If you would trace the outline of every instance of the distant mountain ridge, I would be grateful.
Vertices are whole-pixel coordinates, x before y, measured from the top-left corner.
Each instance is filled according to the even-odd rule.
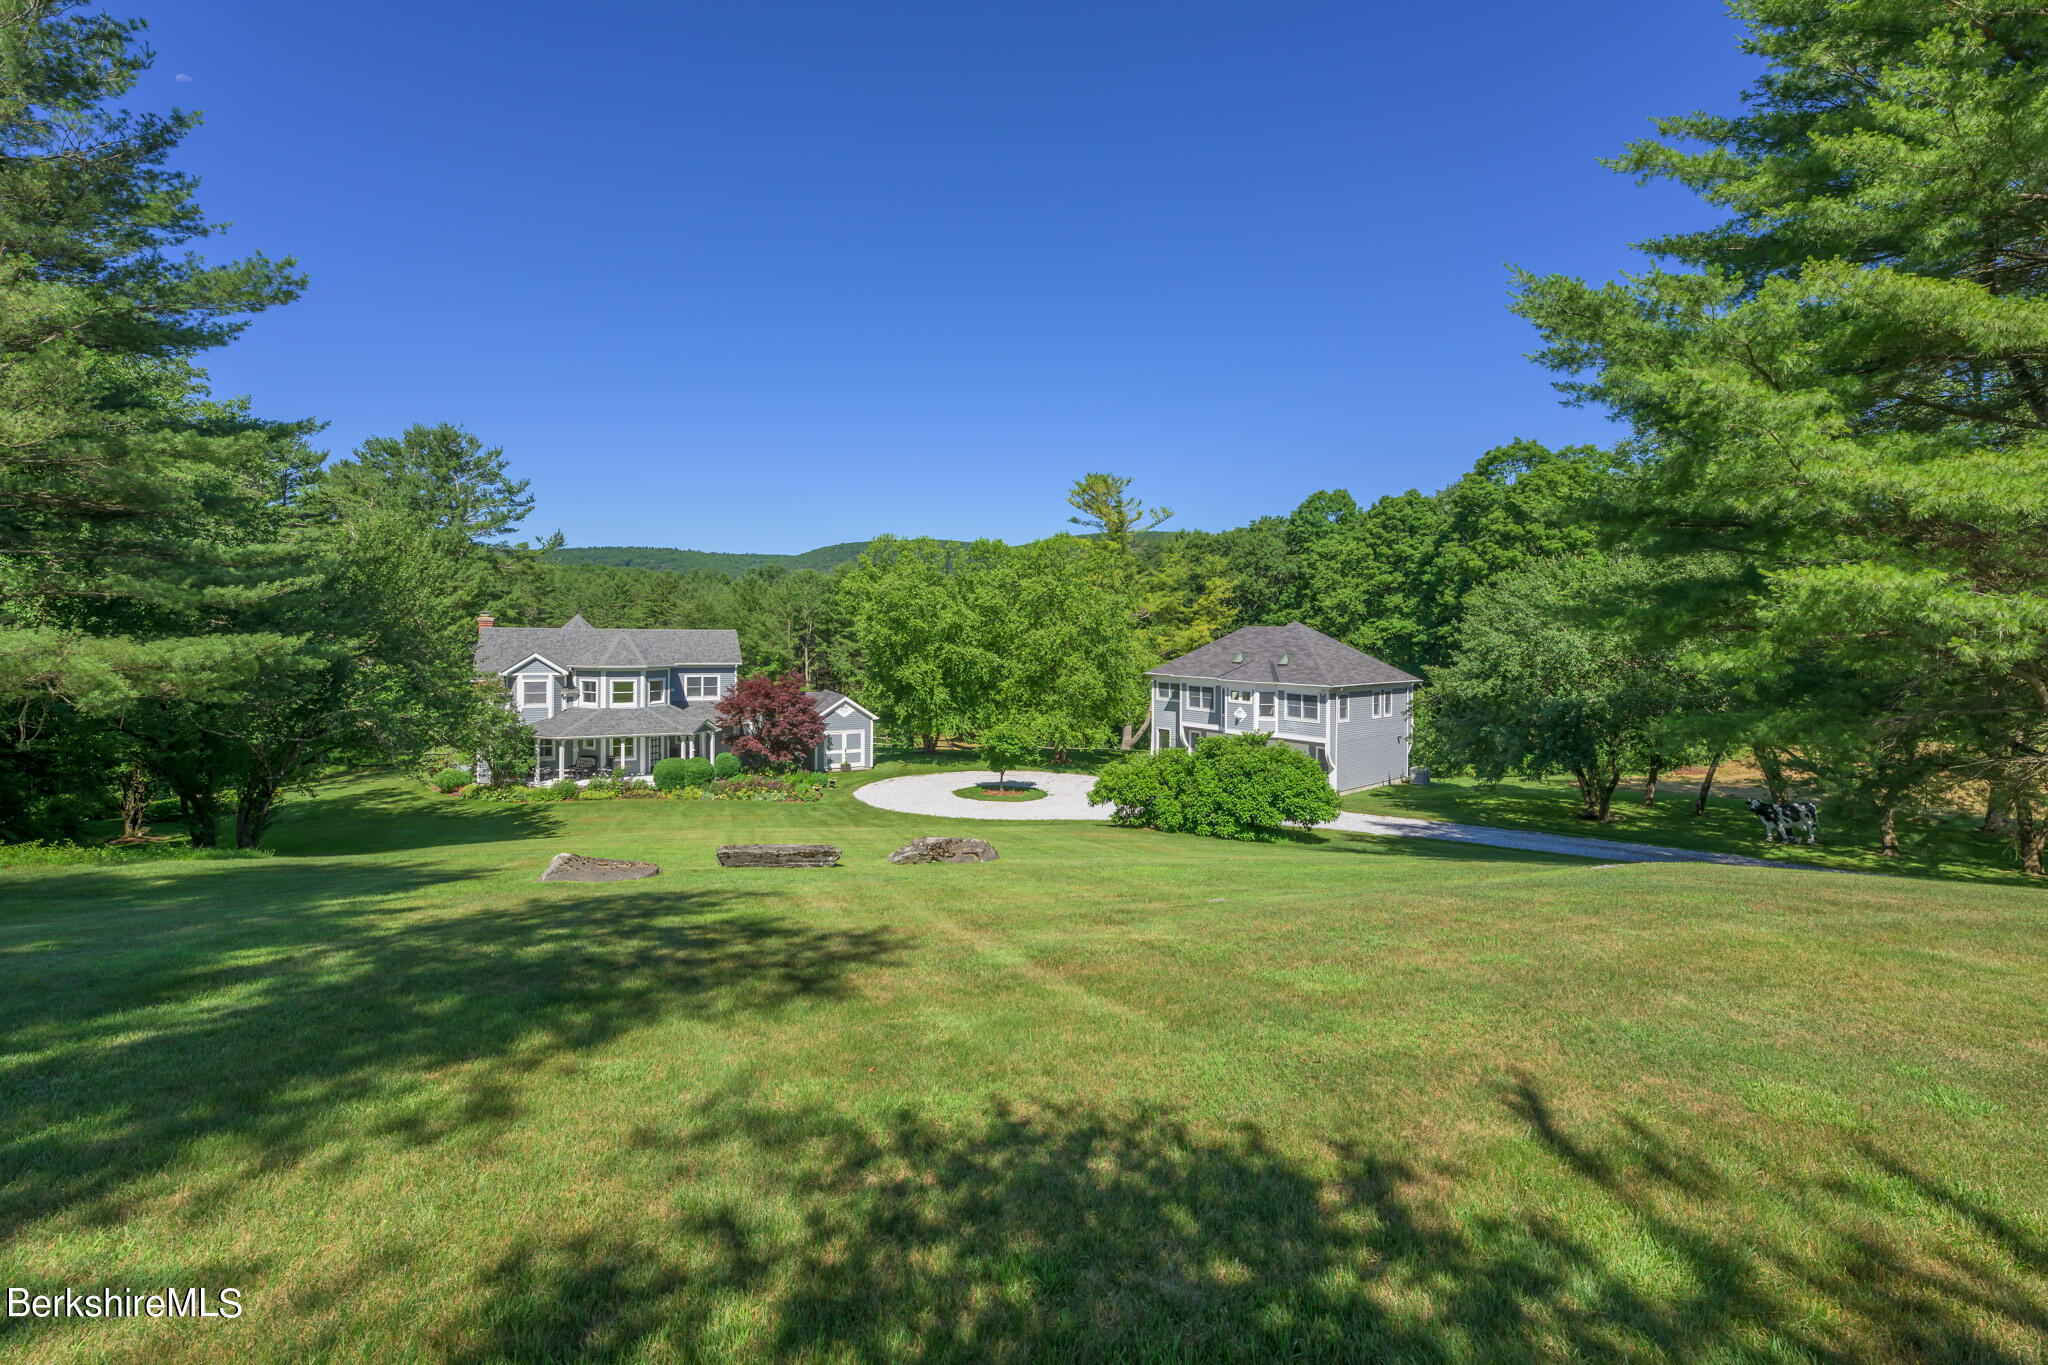
[[[566,547],[549,552],[546,557],[553,562],[577,565],[594,565],[675,572],[710,572],[736,577],[763,565],[791,570],[808,569],[826,573],[842,564],[853,562],[874,542],[867,540],[823,546],[800,554],[765,554],[713,552],[661,547],[612,546]],[[1169,537],[1173,532],[1153,531],[1133,532],[1133,539],[1141,543]],[[950,548],[966,544],[960,541],[942,540],[937,543]]]
[[[618,567],[677,572],[711,572],[737,577],[756,567],[771,566],[789,570],[810,569],[827,572],[841,564],[856,560],[871,542],[861,541],[824,546],[801,554],[767,554],[712,552],[674,548],[619,546],[566,547],[549,552],[547,558],[557,563]]]

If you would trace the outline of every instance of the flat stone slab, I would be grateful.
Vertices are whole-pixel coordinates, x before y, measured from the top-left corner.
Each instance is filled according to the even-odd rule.
[[[570,853],[555,855],[540,877],[540,881],[610,882],[640,879],[658,875],[659,865],[633,861],[591,857]]]
[[[996,861],[1000,854],[987,840],[958,837],[932,836],[917,839],[889,855],[888,861],[895,864],[951,863],[974,863]]]
[[[723,867],[827,867],[837,865],[842,851],[836,846],[817,844],[801,845],[768,845],[722,846],[716,850],[717,861]]]

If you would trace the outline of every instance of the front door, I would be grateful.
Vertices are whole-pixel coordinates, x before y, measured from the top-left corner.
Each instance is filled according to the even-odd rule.
[[[860,732],[846,732],[835,737],[841,739],[841,749],[835,754],[828,752],[828,756],[835,767],[841,761],[854,768],[861,768],[865,766],[865,735]]]

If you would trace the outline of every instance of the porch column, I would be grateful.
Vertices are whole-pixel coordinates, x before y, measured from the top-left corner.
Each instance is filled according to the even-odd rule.
[[[537,736],[535,748],[535,760],[530,785],[536,786],[540,784],[542,776],[541,759],[541,741]]]

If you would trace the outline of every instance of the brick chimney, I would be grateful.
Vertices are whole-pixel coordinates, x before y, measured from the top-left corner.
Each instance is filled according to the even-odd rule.
[[[493,628],[495,624],[495,618],[490,614],[481,614],[477,620],[479,634],[486,630]]]

